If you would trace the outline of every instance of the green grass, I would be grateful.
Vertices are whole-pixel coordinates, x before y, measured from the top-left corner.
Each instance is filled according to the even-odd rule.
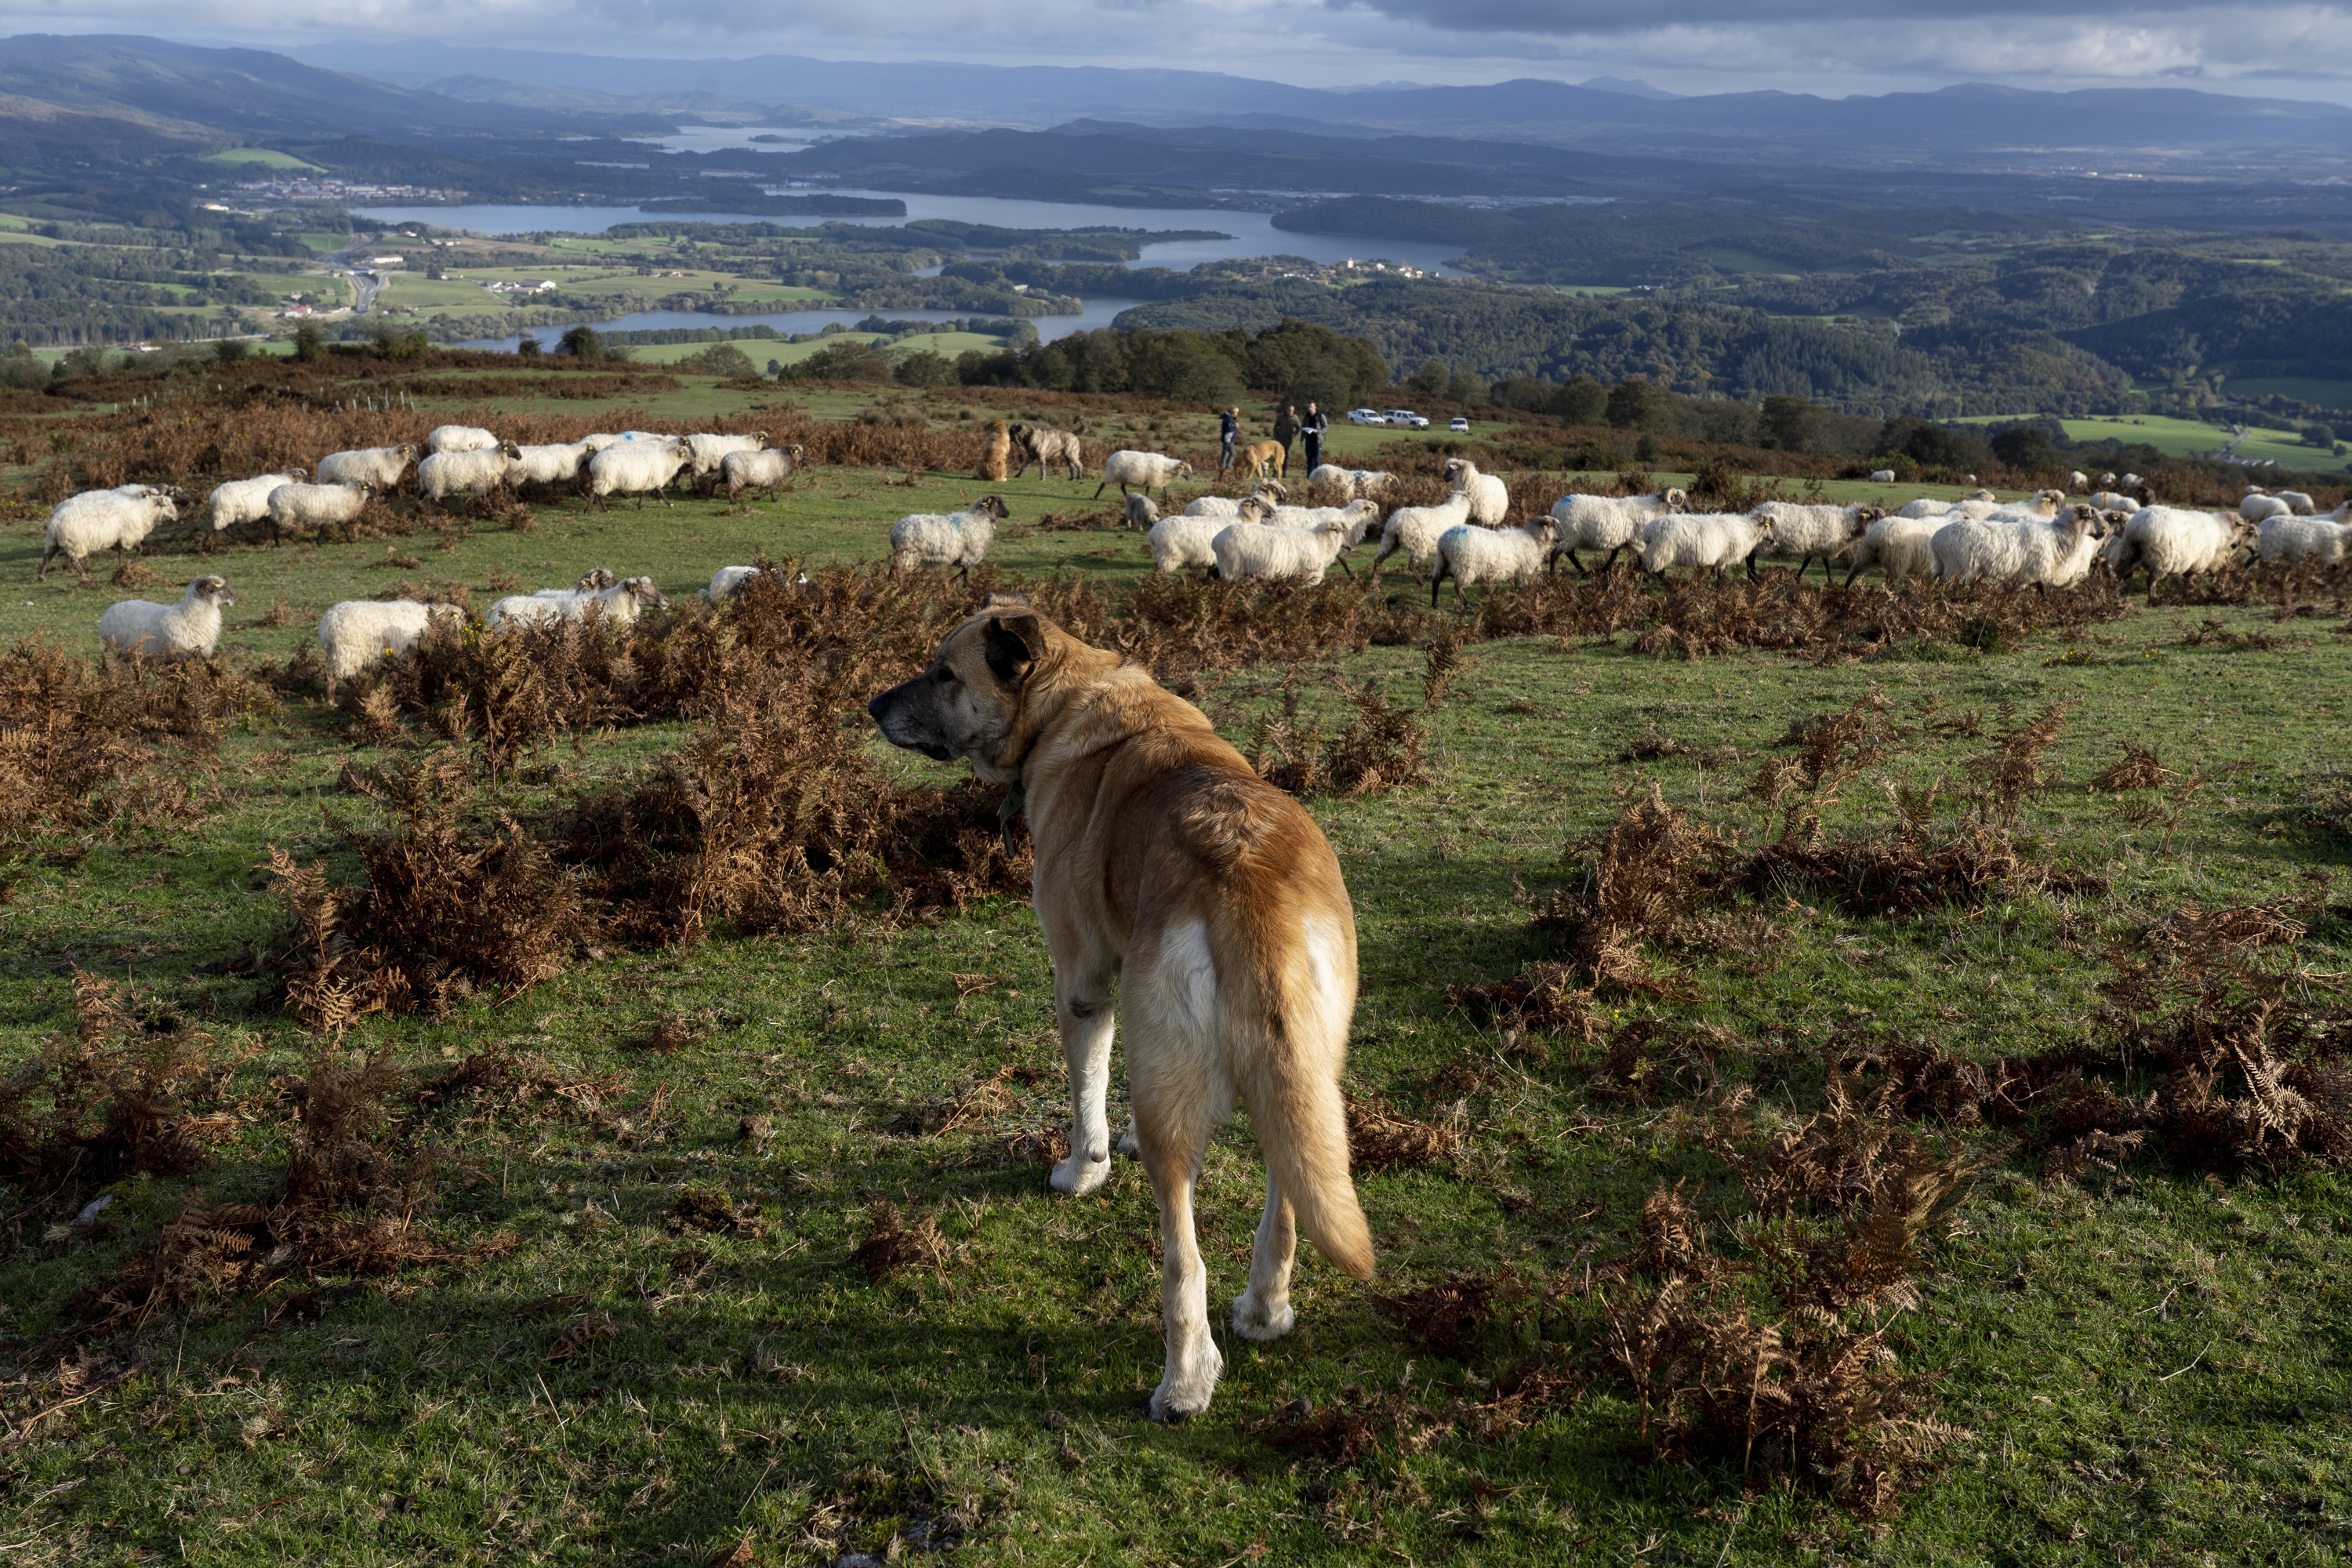
[[[2169,456],[2188,457],[2207,455],[2229,440],[2230,432],[2202,422],[2154,415],[2092,419],[2061,420],[2069,438],[2077,441],[2116,440],[2131,444],[2144,444]],[[2296,432],[2257,428],[2234,449],[2240,457],[2269,459],[2293,470],[2334,472],[2345,468],[2344,461],[2326,451],[2305,445]],[[1988,424],[2013,421],[2025,416],[1970,416],[1961,423]]]
[[[821,1517],[845,1517],[869,1548],[925,1493],[967,1506],[969,1563],[2071,1563],[2338,1561],[2352,1524],[2352,1383],[2344,1360],[2352,1186],[2332,1173],[2213,1186],[2148,1160],[2078,1189],[1994,1158],[1896,1344],[1906,1370],[1938,1373],[1936,1412],[1974,1431],[1882,1527],[1717,1468],[1638,1465],[1625,1394],[1606,1378],[1521,1431],[1337,1472],[1265,1445],[1252,1428],[1287,1401],[1399,1386],[1440,1407],[1498,1369],[1411,1353],[1361,1289],[1303,1254],[1297,1334],[1269,1347],[1222,1338],[1228,1375],[1205,1418],[1169,1430],[1139,1418],[1160,1363],[1151,1197],[1133,1163],[1086,1201],[1052,1197],[1037,1167],[996,1163],[998,1129],[934,1137],[891,1132],[894,1120],[1009,1063],[1055,1068],[1046,954],[1026,904],[1004,898],[937,924],[575,956],[570,974],[510,1000],[468,1000],[446,1021],[364,1019],[341,1048],[385,1047],[420,1074],[498,1044],[632,1079],[625,1110],[666,1089],[672,1131],[635,1142],[574,1111],[410,1114],[406,1129],[450,1155],[428,1223],[455,1243],[509,1227],[522,1246],[504,1259],[331,1289],[321,1320],[267,1319],[276,1295],[152,1321],[136,1376],[41,1426],[0,1463],[12,1563],[701,1563],[749,1537],[759,1563],[815,1561],[797,1545]],[[2146,611],[2000,655],[1835,666],[1748,652],[1689,664],[1542,639],[1481,645],[1433,722],[1433,781],[1388,796],[1309,802],[1349,879],[1364,958],[1349,1081],[1431,1120],[1454,1114],[1428,1073],[1503,1044],[1445,1004],[1446,984],[1503,976],[1546,952],[1521,897],[1566,884],[1563,849],[1606,828],[1624,790],[1657,789],[1754,841],[1764,825],[1745,784],[1790,721],[1883,691],[1896,711],[2074,708],[2050,759],[2066,781],[2026,810],[2034,852],[2106,879],[2107,889],[1882,921],[1773,902],[1769,952],[1692,955],[1690,1003],[1619,1005],[1718,1029],[1720,1071],[1791,1114],[1816,1103],[1818,1048],[1852,1033],[1992,1056],[2076,1038],[2099,1002],[2108,948],[2156,912],[2298,895],[2352,853],[2300,827],[2294,805],[2352,730],[2352,637],[2248,611]],[[79,1291],[140,1250],[190,1191],[224,1201],[262,1194],[283,1151],[281,1084],[317,1049],[226,964],[272,940],[283,914],[253,870],[272,844],[331,857],[331,820],[372,824],[377,808],[337,784],[344,760],[376,762],[320,707],[299,701],[239,721],[205,820],[34,866],[0,905],[0,1064],[70,1026],[64,973],[73,964],[152,986],[208,1030],[257,1120],[210,1172],[124,1184],[94,1236],[47,1244],[30,1224],[0,1257],[0,1349],[21,1354]],[[1667,1098],[1645,1108],[1595,1098],[1575,1047],[1465,1101],[1471,1149],[1459,1164],[1360,1179],[1388,1290],[1506,1265],[1543,1282],[1623,1254],[1645,1194],[1680,1180],[1704,1210],[1727,1209],[1735,1187]],[[566,583],[591,565],[653,574],[674,597],[756,552],[873,560],[891,518],[974,494],[971,481],[823,469],[777,502],[584,512],[542,504],[535,532],[465,529],[393,541],[420,569],[379,567],[383,543],[149,554],[170,577],[218,570],[237,588],[225,657],[282,662],[326,603],[414,581]],[[1015,514],[990,558],[1011,573],[1146,571],[1137,535],[1029,531],[1042,510],[1081,510],[1093,484],[1003,485]],[[84,652],[113,589],[30,583],[38,521],[0,526],[0,647],[39,629]],[[1262,1189],[1245,1125],[1212,1143],[1200,1205],[1214,1306],[1234,1292]],[[2129,740],[2211,781],[2169,843],[2081,788]],[[873,1196],[936,1214],[955,1255],[945,1272],[874,1285],[846,1259]],[[646,762],[685,733],[660,723],[583,736],[500,795],[526,812]],[[688,1183],[758,1204],[764,1237],[679,1237],[660,1222]],[[1242,742],[1291,672],[1254,668],[1210,677],[1202,707]],[[1330,673],[1374,678],[1414,701],[1420,651],[1378,647],[1300,672],[1319,711]],[[576,1359],[548,1360],[569,1313],[529,1310],[553,1292],[579,1292],[620,1331]],[[1885,772],[1958,782],[1982,742],[1936,742]],[[708,1037],[667,1058],[626,1044],[646,1019],[692,1016]],[[2180,644],[2205,618],[2295,639],[2267,653]],[[2338,919],[2302,955],[2320,973],[2352,963],[2352,926]],[[877,747],[887,777],[943,783],[956,771]],[[1006,1128],[1060,1115],[1051,1082],[1024,1089]],[[1831,821],[1883,820],[1884,792],[1865,778]],[[1646,764],[1616,760],[1652,731],[1690,749]],[[697,380],[672,400],[711,411],[733,397]],[[865,395],[817,393],[804,406],[845,416]],[[736,1138],[749,1114],[774,1118],[772,1143]],[[282,595],[293,625],[254,624]]]
[[[2233,397],[2258,397],[2278,395],[2337,410],[2352,410],[2352,381],[2286,377],[2231,377],[2226,384],[2226,391]]]
[[[226,149],[204,156],[203,162],[224,165],[257,165],[275,170],[301,170],[320,172],[320,166],[286,153],[267,149],[240,147]]]

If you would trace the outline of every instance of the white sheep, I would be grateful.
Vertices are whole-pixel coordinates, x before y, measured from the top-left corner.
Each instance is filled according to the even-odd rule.
[[[173,605],[136,599],[116,603],[103,613],[99,627],[103,640],[123,653],[165,659],[190,656],[210,658],[216,647],[222,626],[221,607],[237,603],[221,577],[205,574],[189,583],[183,600]]]
[[[2082,471],[2076,470],[2068,474],[2067,486],[2071,492],[2079,494],[2087,489],[2090,482],[2088,477]]]
[[[2315,514],[2317,510],[2315,499],[2306,492],[2282,489],[2276,493],[2276,499],[2287,503],[2292,511],[2297,515],[2307,516]]]
[[[1362,542],[1372,523],[1380,520],[1381,513],[1378,502],[1364,497],[1341,507],[1302,507],[1284,505],[1275,506],[1265,521],[1272,526],[1293,529],[1315,528],[1336,521],[1349,530],[1349,544],[1350,548]]]
[[[1129,493],[1125,499],[1122,509],[1123,520],[1127,526],[1147,531],[1160,521],[1160,510],[1146,493]]]
[[[2085,502],[2103,511],[2122,511],[2127,513],[2139,510],[2144,503],[2135,497],[2104,489],[2087,497]]]
[[[1450,575],[1456,583],[1458,602],[1467,585],[1505,582],[1528,583],[1545,571],[1558,531],[1557,524],[1547,515],[1516,528],[1497,530],[1465,526],[1450,530],[1440,537],[1430,578],[1433,609],[1436,606],[1442,582]]]
[[[1878,469],[1872,472],[1870,476],[1870,482],[1879,484],[1890,484],[1895,482],[1897,473],[1893,469]]]
[[[1309,488],[1318,492],[1335,494],[1341,503],[1360,499],[1374,499],[1391,489],[1394,477],[1389,471],[1344,468],[1328,463],[1318,465],[1308,475]]]
[[[495,602],[485,620],[491,628],[510,625],[549,625],[586,619],[593,608],[606,625],[625,626],[633,623],[645,609],[667,609],[667,602],[648,576],[641,576],[623,581],[599,592],[561,592],[527,595],[512,595]]]
[[[2352,528],[2340,520],[2347,508],[2338,508],[2336,518],[2291,516],[2268,518],[2259,524],[2258,557],[2267,565],[2287,565],[2308,563],[2327,565],[2343,564],[2347,558],[2347,547],[2352,547]]]
[[[1949,521],[1942,516],[1915,517],[1897,515],[1873,521],[1854,547],[1847,584],[1850,587],[1864,570],[1875,566],[1890,583],[1912,576],[1933,576],[1936,568],[1932,547],[1933,535]]]
[[[693,433],[684,437],[691,455],[691,471],[695,479],[716,479],[728,454],[761,451],[769,447],[772,440],[766,432],[756,431],[740,435],[726,435],[709,433]]]
[[[1917,498],[1905,504],[1895,515],[1908,520],[1918,520],[1946,517],[1953,511],[1956,503],[1931,498]]]
[[[1123,497],[1132,488],[1149,492],[1156,488],[1165,498],[1171,484],[1179,478],[1190,477],[1193,470],[1188,462],[1168,456],[1127,449],[1112,452],[1106,460],[1096,495],[1099,499],[1103,489],[1115,483],[1120,487]]]
[[[1254,496],[1244,499],[1238,519],[1171,514],[1161,518],[1150,527],[1148,537],[1156,571],[1171,574],[1194,565],[1215,570],[1214,541],[1218,534],[1236,521],[1256,521],[1269,515],[1272,509]]]
[[[86,560],[93,552],[110,548],[128,553],[163,522],[178,521],[177,505],[170,494],[157,489],[136,495],[114,490],[84,492],[59,503],[49,515],[45,534],[45,550],[36,578],[44,579],[53,558],[63,553],[81,577],[88,577]]]
[[[2284,497],[2273,496],[2255,490],[2248,490],[2237,507],[2238,514],[2243,521],[2258,524],[2268,519],[2293,515],[2294,510]]]
[[[2065,503],[2065,492],[2053,489],[2037,491],[2030,500],[1996,504],[1988,510],[1966,514],[1993,521],[2047,521],[2058,516]]]
[[[1444,477],[1453,489],[1470,498],[1472,520],[1482,526],[1492,528],[1500,526],[1508,513],[1509,495],[1507,484],[1499,478],[1481,473],[1468,458],[1453,458],[1444,466]]]
[[[2108,543],[2105,560],[2120,584],[2127,584],[2135,572],[2144,566],[2148,572],[2151,598],[2158,583],[2168,574],[2197,575],[2220,568],[2236,547],[2259,541],[2252,525],[2225,514],[2151,505],[2135,511]]]
[[[1348,525],[1337,521],[1305,530],[1276,528],[1255,521],[1230,522],[1211,541],[1216,577],[1226,582],[1249,577],[1299,579],[1310,584],[1320,584],[1328,566],[1348,548]]]
[[[268,496],[281,484],[303,482],[308,477],[304,469],[295,468],[287,471],[223,483],[213,489],[208,499],[212,529],[217,532],[237,524],[261,521],[268,518]]]
[[[594,453],[588,465],[588,492],[600,507],[608,504],[608,498],[618,493],[639,496],[638,506],[642,510],[644,493],[662,494],[691,458],[690,451],[683,443],[664,441],[621,441]]]
[[[1238,516],[1244,500],[1255,498],[1266,507],[1277,507],[1287,501],[1287,491],[1277,480],[1267,479],[1260,482],[1249,497],[1235,498],[1203,496],[1196,498],[1186,506],[1183,514],[1191,516],[1234,518]]]
[[[480,498],[513,483],[523,471],[519,447],[509,442],[493,448],[478,448],[435,453],[425,458],[418,466],[419,496],[436,503],[454,495]]]
[[[971,567],[981,563],[993,540],[995,522],[1009,517],[1009,509],[1000,496],[991,495],[955,514],[909,514],[893,524],[889,533],[895,572],[906,573],[926,564],[954,567],[959,577],[967,577]]]
[[[352,679],[379,660],[394,657],[417,645],[434,617],[462,621],[463,611],[454,605],[429,605],[410,600],[388,601],[342,601],[331,605],[319,619],[317,636],[327,662],[327,700],[332,704],[338,682]]]
[[[2118,488],[2126,490],[2136,489],[2144,483],[2142,477],[2134,472],[2126,472],[2117,483]]]
[[[1643,530],[1641,557],[1644,572],[1655,575],[1677,566],[1701,570],[1712,569],[1719,580],[1726,566],[1751,560],[1773,529],[1769,521],[1750,515],[1722,513],[1672,513],[1655,518]]]
[[[1832,562],[1850,551],[1868,527],[1885,515],[1879,508],[1858,505],[1844,506],[1768,500],[1752,509],[1749,515],[1770,523],[1769,534],[1758,553],[1770,558],[1798,561],[1797,578],[1801,581],[1806,568],[1817,555],[1823,563],[1825,581],[1832,575]],[[1751,577],[1755,574],[1755,557],[1748,562]]]
[[[581,442],[516,446],[513,453],[518,465],[509,481],[517,489],[534,484],[550,488],[577,484],[593,450],[584,440]]]
[[[484,428],[446,424],[435,428],[426,437],[425,449],[427,455],[496,448],[501,443],[495,434]]]
[[[2118,477],[2114,471],[2107,471],[2101,476],[2098,481],[2103,488],[2113,488],[2118,481]]]
[[[1458,490],[1451,494],[1446,501],[1433,507],[1402,507],[1390,515],[1383,526],[1381,548],[1371,564],[1371,573],[1376,580],[1382,561],[1402,550],[1414,564],[1434,558],[1437,542],[1448,530],[1468,524],[1471,515],[1471,500],[1466,492]]]
[[[413,444],[395,447],[351,449],[331,454],[320,459],[315,475],[319,483],[363,483],[371,485],[381,494],[395,491],[405,475],[407,468],[419,455]]]
[[[761,489],[772,497],[787,483],[802,456],[802,448],[796,446],[726,453],[720,460],[719,478],[732,500],[747,489]]]
[[[327,527],[339,523],[345,527],[349,540],[357,540],[357,521],[374,492],[370,485],[289,483],[271,491],[268,503],[274,541],[289,527],[317,529],[322,535]]]
[[[1638,554],[1642,529],[1660,514],[1678,510],[1687,504],[1687,495],[1677,488],[1628,498],[1569,494],[1555,503],[1549,513],[1558,528],[1552,559],[1565,555],[1581,575],[1591,575],[1575,552],[1580,550],[1607,550],[1602,571],[1612,565],[1620,552],[1631,548]]]
[[[1957,584],[1983,581],[2014,586],[2068,586],[2086,576],[2095,560],[2100,540],[2098,512],[2085,504],[2073,508],[2066,517],[2046,517],[2036,512],[1993,519],[1954,521],[1938,530],[1931,541],[1938,581]]]

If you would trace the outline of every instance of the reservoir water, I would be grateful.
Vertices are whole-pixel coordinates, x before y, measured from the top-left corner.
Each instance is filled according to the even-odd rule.
[[[975,312],[915,309],[891,310],[805,310],[755,315],[728,315],[666,310],[644,312],[588,324],[604,332],[682,328],[739,328],[765,324],[781,334],[816,332],[832,322],[849,327],[873,314],[894,320],[943,321],[971,318]],[[1078,332],[1108,327],[1118,313],[1143,301],[1131,299],[1087,299],[1081,314],[1029,318],[1043,340],[1051,342]],[[502,338],[471,341],[462,346],[513,352],[522,334],[519,332]],[[543,344],[552,346],[567,329],[563,324],[530,329]],[[744,352],[761,362],[759,340],[743,342]]]
[[[375,205],[352,208],[356,215],[385,223],[420,223],[495,236],[546,231],[594,234],[621,224],[655,221],[766,222],[796,227],[836,221],[864,226],[896,226],[912,219],[937,218],[1017,228],[1112,227],[1219,232],[1232,238],[1174,242],[1147,247],[1138,265],[1186,269],[1202,261],[1292,255],[1326,264],[1349,259],[1384,259],[1459,276],[1441,264],[1460,254],[1461,247],[1305,234],[1276,229],[1268,213],[1229,209],[1162,209],[823,187],[829,194],[903,200],[907,217],[793,217],[727,211],[725,191],[712,192],[709,212],[647,214],[637,206],[509,205]]]

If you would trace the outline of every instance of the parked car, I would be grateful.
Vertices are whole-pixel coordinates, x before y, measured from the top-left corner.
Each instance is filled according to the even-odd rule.
[[[1471,429],[1471,422],[1465,416],[1455,416],[1450,422],[1449,430],[1454,433],[1468,433]]]
[[[1389,424],[1389,417],[1373,409],[1362,408],[1351,411],[1347,416],[1348,422],[1360,426],[1385,426]]]
[[[1425,417],[1409,409],[1393,408],[1387,411],[1386,418],[1389,425],[1418,429],[1426,428],[1431,422]]]

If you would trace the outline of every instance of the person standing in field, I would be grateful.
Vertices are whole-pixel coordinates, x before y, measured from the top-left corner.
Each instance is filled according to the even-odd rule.
[[[1309,474],[1321,463],[1322,438],[1328,426],[1328,416],[1322,414],[1317,402],[1310,400],[1305,417],[1298,427],[1304,443],[1304,467]]]
[[[1219,477],[1223,477],[1236,467],[1236,450],[1240,428],[1239,410],[1237,406],[1225,408],[1221,414],[1221,451],[1219,462]]]
[[[1271,432],[1272,438],[1283,445],[1285,463],[1287,468],[1290,450],[1299,433],[1300,426],[1295,405],[1286,405],[1274,420]]]

